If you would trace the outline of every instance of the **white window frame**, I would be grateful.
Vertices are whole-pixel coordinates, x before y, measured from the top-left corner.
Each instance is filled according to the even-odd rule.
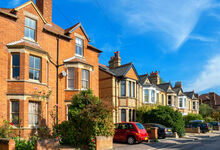
[[[89,89],[90,86],[90,82],[89,84],[90,80],[90,74],[89,70],[83,69],[82,68],[81,75],[81,89]],[[82,84],[84,81],[86,83],[86,87],[83,87]],[[85,71],[84,78],[83,80],[83,74]],[[89,74],[86,74],[87,73]],[[87,75],[88,75],[89,76],[87,76]],[[88,80],[87,78],[88,77]]]
[[[26,29],[34,31],[34,38],[35,39],[31,38],[30,33],[29,31],[29,37],[26,37],[26,32],[25,34],[24,32],[24,37],[30,40],[35,41],[36,41],[37,33],[37,21],[29,17],[25,17],[25,23],[27,18],[28,19],[34,22],[35,24],[35,28],[29,27],[31,26],[26,26],[26,22],[25,25],[25,29],[28,28]],[[25,32],[25,30],[23,31]]]
[[[28,104],[29,108],[28,115],[29,120],[28,123],[29,121],[29,126],[32,127],[38,127],[40,125],[40,121],[39,120],[41,117],[41,103],[36,101],[29,101],[29,106]],[[34,102],[35,106],[37,103],[38,107],[37,106],[38,109],[35,113],[34,110],[31,114],[30,112],[30,106],[31,102],[33,104]],[[30,118],[34,118],[32,117],[36,117],[37,119],[37,123],[33,123],[33,121],[31,124]],[[31,117],[30,115],[31,115],[33,116]]]
[[[120,96],[127,96],[126,95],[126,81],[125,80],[121,80],[120,83]],[[123,81],[124,90],[124,94],[122,95],[122,83]]]
[[[67,67],[67,89],[71,90],[75,89],[75,69],[73,67],[69,67],[68,69]],[[70,86],[69,83],[70,83],[69,80],[73,80],[73,86]],[[73,72],[73,77],[71,77],[69,72],[70,72],[71,69]]]
[[[84,45],[83,47],[84,40],[78,37],[75,37],[75,54],[78,56],[83,57],[84,55]],[[77,53],[77,47],[79,47],[81,51],[80,53],[79,51],[80,54]],[[81,46],[78,42],[77,44],[77,40],[81,41],[82,43],[80,44],[82,44]]]
[[[143,103],[148,104],[156,104],[156,93],[157,93],[159,92],[155,89],[157,88],[151,87],[145,87],[144,86],[143,91],[146,90],[148,90],[149,94],[149,99],[147,103],[145,100],[145,92],[143,92]],[[152,93],[153,90],[154,92],[154,96],[152,96],[153,91]],[[154,97],[154,101],[152,100]]]
[[[42,58],[34,55],[29,55],[29,80],[41,82],[41,79],[42,75],[41,77],[42,71]],[[36,58],[39,58],[40,60],[40,69],[36,68],[35,61]],[[34,59],[34,68],[30,67],[30,57],[33,57]],[[34,76],[34,71],[39,71],[39,80],[35,79],[34,80],[35,74]],[[30,77],[30,69],[33,70],[33,79],[31,78]]]
[[[144,92],[144,99],[143,97],[144,103],[149,103],[150,102],[149,99],[150,101],[149,97],[150,97],[149,93],[150,93],[149,89],[145,89],[143,90]],[[145,91],[148,91],[148,98],[146,102],[146,96]]]
[[[10,103],[10,121],[12,122],[13,121],[12,118],[13,120],[12,115],[14,113],[14,114],[17,113],[18,115],[18,123],[19,125],[19,120],[20,116],[19,118],[20,112],[20,105],[19,100],[11,100]],[[13,111],[12,108],[12,104],[13,102],[17,102],[18,104],[18,112],[17,112],[13,112]]]
[[[20,61],[20,53],[11,53],[11,79],[19,79],[20,77],[20,64],[21,66]],[[19,55],[19,66],[13,66],[13,55]],[[13,68],[19,68],[19,74],[18,78],[13,78]]]

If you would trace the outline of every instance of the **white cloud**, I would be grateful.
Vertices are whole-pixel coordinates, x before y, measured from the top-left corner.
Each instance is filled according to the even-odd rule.
[[[113,10],[120,22],[120,19],[124,25],[127,26],[135,27],[135,32],[139,31],[139,33],[145,33],[145,35],[147,31],[161,31],[167,35],[166,40],[172,44],[172,49],[177,50],[181,46],[188,37],[194,28],[202,12],[206,10],[211,7],[211,2],[213,1],[207,0],[184,0],[186,1],[180,0],[137,0],[133,1],[123,0],[117,0],[116,4],[113,6],[117,6]]]
[[[119,47],[115,47],[109,44],[110,43],[106,43],[99,49],[102,50],[104,52],[114,52],[119,50],[120,48]]]
[[[220,55],[218,55],[214,57],[207,61],[207,63],[204,67],[202,72],[200,73],[196,79],[186,86],[187,88],[185,89],[190,90],[195,89],[196,92],[200,92],[208,89],[213,88],[220,86]]]
[[[216,40],[211,38],[206,37],[198,35],[190,35],[188,38],[188,39],[193,40],[197,40],[203,42],[216,42]]]

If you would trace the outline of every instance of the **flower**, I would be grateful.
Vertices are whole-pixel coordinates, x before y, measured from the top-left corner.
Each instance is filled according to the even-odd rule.
[[[59,136],[57,136],[56,138],[58,141],[59,137]]]
[[[55,105],[58,107],[58,104]]]
[[[93,140],[90,142],[95,143],[95,139],[91,139]]]
[[[14,125],[12,121],[11,123],[8,123],[13,126]]]
[[[34,87],[35,90],[38,90],[38,87]]]

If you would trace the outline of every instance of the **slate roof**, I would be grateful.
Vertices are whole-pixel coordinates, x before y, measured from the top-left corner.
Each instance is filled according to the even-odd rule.
[[[166,92],[170,93],[174,93],[175,92],[171,89],[169,89],[169,87],[170,85],[172,89],[172,87],[171,84],[169,82],[167,83],[158,84],[157,86],[162,89]]]
[[[203,94],[198,97],[203,101],[204,100],[211,100],[210,96],[209,98],[209,93],[207,94]],[[214,93],[213,93],[215,96],[215,105],[220,105],[220,96],[218,94]]]
[[[139,75],[140,83],[142,86],[148,77],[148,75],[146,74],[144,75]]]
[[[191,92],[185,92],[183,93],[191,99],[198,99],[194,94],[196,93],[193,91],[189,91]]]
[[[99,70],[100,69],[114,76],[117,76],[112,72],[111,72],[109,68],[107,66],[100,64],[99,66]]]
[[[173,88],[173,89],[176,93],[178,96],[185,96],[185,94],[183,92],[181,88]],[[180,90],[182,92],[183,93],[179,94]]]

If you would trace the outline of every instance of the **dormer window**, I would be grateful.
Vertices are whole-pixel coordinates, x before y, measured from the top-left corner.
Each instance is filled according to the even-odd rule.
[[[25,37],[27,38],[35,41],[36,39],[36,21],[27,17],[25,19]]]
[[[76,54],[82,56],[83,56],[83,40],[77,37],[76,37],[75,41],[76,49]]]

